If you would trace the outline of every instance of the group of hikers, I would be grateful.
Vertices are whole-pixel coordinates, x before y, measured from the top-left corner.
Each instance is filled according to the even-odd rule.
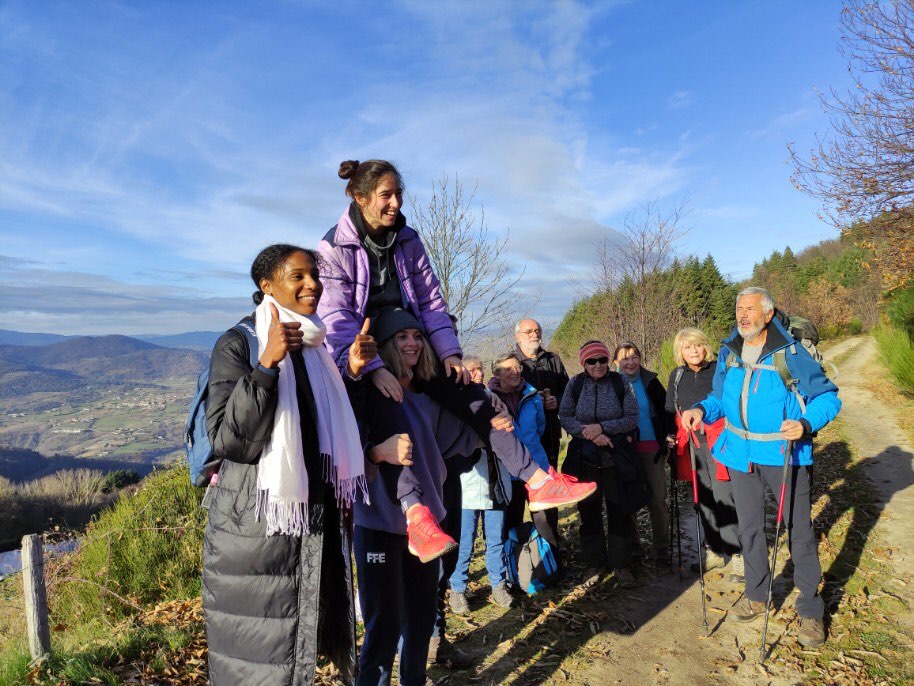
[[[622,589],[635,586],[634,556],[654,565],[670,565],[673,528],[667,497],[667,462],[676,479],[693,479],[703,535],[700,569],[728,566],[732,577],[744,577],[745,594],[728,615],[747,622],[766,612],[771,576],[765,532],[765,486],[780,494],[799,596],[800,643],[814,647],[825,640],[819,566],[810,513],[811,436],[838,414],[837,389],[782,322],[767,291],[748,287],[736,299],[736,326],[717,355],[703,332],[688,327],[675,336],[676,367],[665,386],[643,365],[638,345],[586,341],[579,349],[582,372],[570,379],[560,358],[542,347],[542,327],[532,318],[516,323],[514,347],[484,369],[481,360],[464,352],[422,241],[402,215],[403,181],[389,161],[343,161],[338,172],[352,201],[315,250],[284,244],[269,245],[251,265],[256,311],[241,322],[256,333],[256,340],[233,328],[219,339],[211,356],[205,422],[218,470],[210,484],[203,561],[203,600],[212,684],[313,684],[318,653],[333,662],[343,680],[358,684],[389,684],[399,655],[399,684],[428,684],[427,665],[471,666],[473,661],[445,638],[445,613],[468,613],[468,571],[480,519],[492,602],[508,608],[513,600],[506,578],[505,541],[530,511],[533,526],[564,569],[557,507],[576,503],[585,575],[576,581],[591,587],[608,571]],[[634,515],[648,507],[653,550],[642,552]],[[355,643],[356,602],[365,627],[360,651]],[[572,438],[559,469],[562,429]]]

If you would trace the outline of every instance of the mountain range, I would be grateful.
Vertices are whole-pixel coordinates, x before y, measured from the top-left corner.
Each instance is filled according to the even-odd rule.
[[[79,463],[89,467],[89,461],[106,471],[126,463],[152,464],[173,459],[182,453],[184,420],[199,372],[209,363],[208,351],[166,346],[128,336],[62,336],[4,331],[1,340],[17,340],[24,345],[0,344],[0,451],[15,451],[0,455],[0,473],[21,477],[36,476]],[[35,459],[35,453],[48,457],[44,460]],[[200,334],[186,334],[200,341]],[[181,337],[166,337],[173,341]]]
[[[146,334],[131,336],[132,338],[164,347],[196,350],[211,351],[216,341],[223,332],[209,331],[196,331],[170,335]],[[97,337],[66,336],[58,334],[42,333],[29,333],[10,330],[0,329],[0,346],[6,345],[21,346],[43,346],[77,338],[105,338]]]

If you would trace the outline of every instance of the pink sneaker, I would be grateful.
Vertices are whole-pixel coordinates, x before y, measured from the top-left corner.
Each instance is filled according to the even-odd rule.
[[[540,511],[564,505],[573,504],[585,499],[596,490],[596,484],[592,482],[580,482],[574,477],[556,472],[551,466],[548,473],[549,477],[539,488],[533,488],[527,483],[527,488],[529,499],[529,508],[531,512]]]
[[[407,517],[407,524],[408,548],[411,553],[419,558],[421,562],[425,563],[437,558],[456,548],[457,544],[454,539],[444,532],[427,506],[421,504],[411,509]]]

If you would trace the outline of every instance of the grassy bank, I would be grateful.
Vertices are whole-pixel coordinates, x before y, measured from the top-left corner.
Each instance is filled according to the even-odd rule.
[[[873,330],[872,334],[877,342],[882,359],[898,385],[908,396],[914,396],[914,344],[908,332],[890,325],[883,325]]]

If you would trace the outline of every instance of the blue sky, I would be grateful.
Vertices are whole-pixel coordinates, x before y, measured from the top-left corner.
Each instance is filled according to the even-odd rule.
[[[837,53],[840,6],[823,2],[386,2],[35,2],[11,0],[0,4],[0,328],[72,334],[175,332],[225,329],[250,309],[248,267],[260,247],[279,240],[314,246],[348,204],[335,170],[342,159],[386,158],[399,166],[410,193],[423,200],[442,174],[457,175],[475,192],[493,234],[510,230],[509,261],[518,270],[526,266],[520,293],[540,293],[537,315],[548,324],[557,322],[576,295],[574,282],[586,279],[596,244],[642,202],[688,198],[690,232],[678,247],[681,253],[712,254],[726,274],[745,278],[755,261],[788,244],[796,250],[837,234],[817,217],[817,203],[791,187],[787,142],[806,150],[828,126],[814,90],[848,85],[847,67]]]

